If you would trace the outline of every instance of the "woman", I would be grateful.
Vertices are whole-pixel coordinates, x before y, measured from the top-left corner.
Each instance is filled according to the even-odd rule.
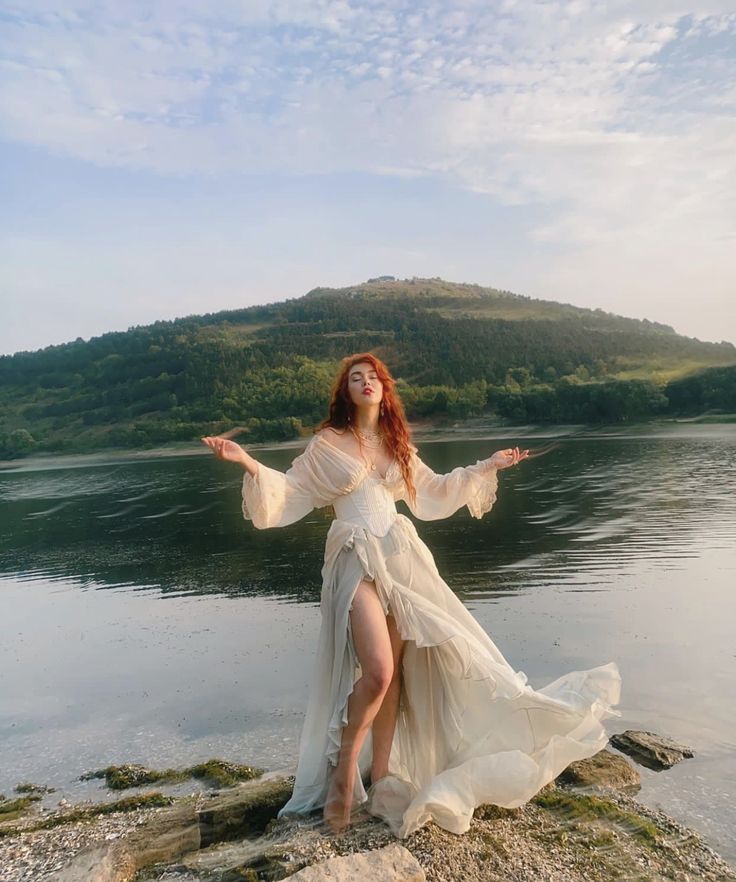
[[[615,663],[564,675],[537,692],[510,666],[488,635],[442,579],[431,554],[408,517],[396,511],[395,501],[404,500],[413,514],[422,521],[446,518],[466,504],[472,517],[481,518],[495,503],[498,471],[518,464],[530,454],[517,447],[498,451],[488,458],[439,476],[423,463],[411,441],[405,414],[388,369],[374,354],[362,353],[345,358],[332,390],[329,414],[286,473],[263,466],[231,440],[215,437],[202,438],[219,458],[243,465],[243,514],[258,529],[290,525],[318,507],[333,505],[336,516],[328,530],[322,575],[321,626],[292,797],[278,815],[322,809],[326,822],[335,833],[349,826],[352,809],[365,803],[369,812],[384,819],[400,839],[431,820],[453,833],[466,832],[476,806],[487,802],[512,808],[523,804],[575,760],[593,755],[608,743],[601,719],[621,714],[610,707],[620,700],[620,676]],[[370,772],[371,785],[366,792],[363,779]]]

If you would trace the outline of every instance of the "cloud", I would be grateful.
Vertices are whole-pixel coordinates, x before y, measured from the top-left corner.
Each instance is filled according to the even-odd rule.
[[[367,171],[397,167],[434,175],[445,170],[467,185],[515,202],[547,195],[523,167],[530,151],[538,157],[547,144],[554,164],[568,139],[575,164],[580,139],[600,138],[616,128],[656,137],[659,123],[647,89],[662,72],[657,57],[666,46],[693,35],[736,28],[732,15],[719,14],[719,3],[711,3],[712,15],[693,19],[679,3],[609,4],[604,11],[577,0],[571,3],[489,4],[468,2],[458,9],[435,3],[413,11],[395,12],[391,4],[301,3],[219,4],[215,22],[196,4],[177,4],[175,18],[141,3],[96,8],[81,4],[63,14],[43,12],[43,4],[26,4],[4,27],[2,119],[6,138],[36,144],[92,162],[151,169],[162,174],[285,171],[304,173],[351,169]],[[732,91],[731,67],[708,93],[712,103],[724,89]]]
[[[324,174],[357,171],[383,176],[429,176],[511,206],[545,206],[545,218],[531,231],[531,241],[552,251],[558,276],[569,278],[577,266],[592,279],[612,251],[632,253],[632,266],[681,257],[683,250],[698,248],[721,270],[732,265],[736,168],[736,63],[731,50],[736,29],[732,0],[650,0],[528,2],[473,0],[416,4],[335,0],[199,4],[90,3],[73,0],[61,10],[30,0],[8,10],[2,29],[0,117],[4,138],[104,166],[142,169],[164,175],[227,175],[257,172]]]

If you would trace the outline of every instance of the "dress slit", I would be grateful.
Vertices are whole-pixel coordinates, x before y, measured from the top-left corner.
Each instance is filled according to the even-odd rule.
[[[431,820],[458,835],[468,830],[475,806],[488,803],[511,808],[523,805],[574,761],[595,755],[609,741],[602,720],[622,714],[612,708],[620,699],[621,676],[614,661],[586,670],[568,672],[539,689],[531,688],[523,671],[515,669],[440,574],[431,553],[408,517],[396,512],[395,503],[401,497],[423,521],[448,517],[464,504],[475,519],[489,511],[495,499],[496,475],[486,460],[437,476],[412,452],[417,500],[409,501],[397,465],[381,480],[373,479],[361,465],[316,437],[286,476],[260,465],[257,478],[244,477],[244,513],[261,526],[284,526],[323,504],[333,504],[336,516],[327,532],[320,599],[321,620],[292,796],[277,815],[304,814],[324,807],[331,765],[337,765],[348,706],[360,666],[354,642],[350,613],[358,586],[364,578],[373,581],[385,615],[393,615],[404,645],[399,711],[389,758],[389,773],[366,791],[363,782],[372,762],[372,732],[370,728],[358,755],[352,808],[365,803],[369,812],[385,820],[397,837],[404,838]]]

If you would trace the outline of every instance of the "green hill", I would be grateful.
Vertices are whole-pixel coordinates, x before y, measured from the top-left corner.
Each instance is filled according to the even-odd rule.
[[[329,388],[340,358],[355,351],[373,351],[388,363],[397,379],[410,419],[439,420],[492,413],[510,420],[591,421],[631,419],[672,410],[666,385],[705,370],[736,365],[736,349],[730,342],[708,343],[679,335],[665,325],[440,279],[395,280],[385,277],[342,289],[317,288],[293,300],[157,323],[0,358],[0,455],[13,456],[36,450],[88,450],[110,446],[142,446],[195,438],[239,423],[257,440],[294,437],[324,416]],[[730,404],[731,371],[717,374],[726,394],[702,397],[712,384],[703,381],[680,394],[675,406],[682,412]]]

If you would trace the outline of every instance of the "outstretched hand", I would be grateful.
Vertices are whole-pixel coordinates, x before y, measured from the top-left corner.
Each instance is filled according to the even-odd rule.
[[[201,437],[201,441],[212,449],[216,457],[222,460],[242,464],[244,452],[243,448],[235,442],[226,438],[214,436]]]
[[[520,451],[518,447],[496,451],[491,458],[492,464],[498,469],[502,469],[516,465],[523,460],[529,458],[529,450]]]

